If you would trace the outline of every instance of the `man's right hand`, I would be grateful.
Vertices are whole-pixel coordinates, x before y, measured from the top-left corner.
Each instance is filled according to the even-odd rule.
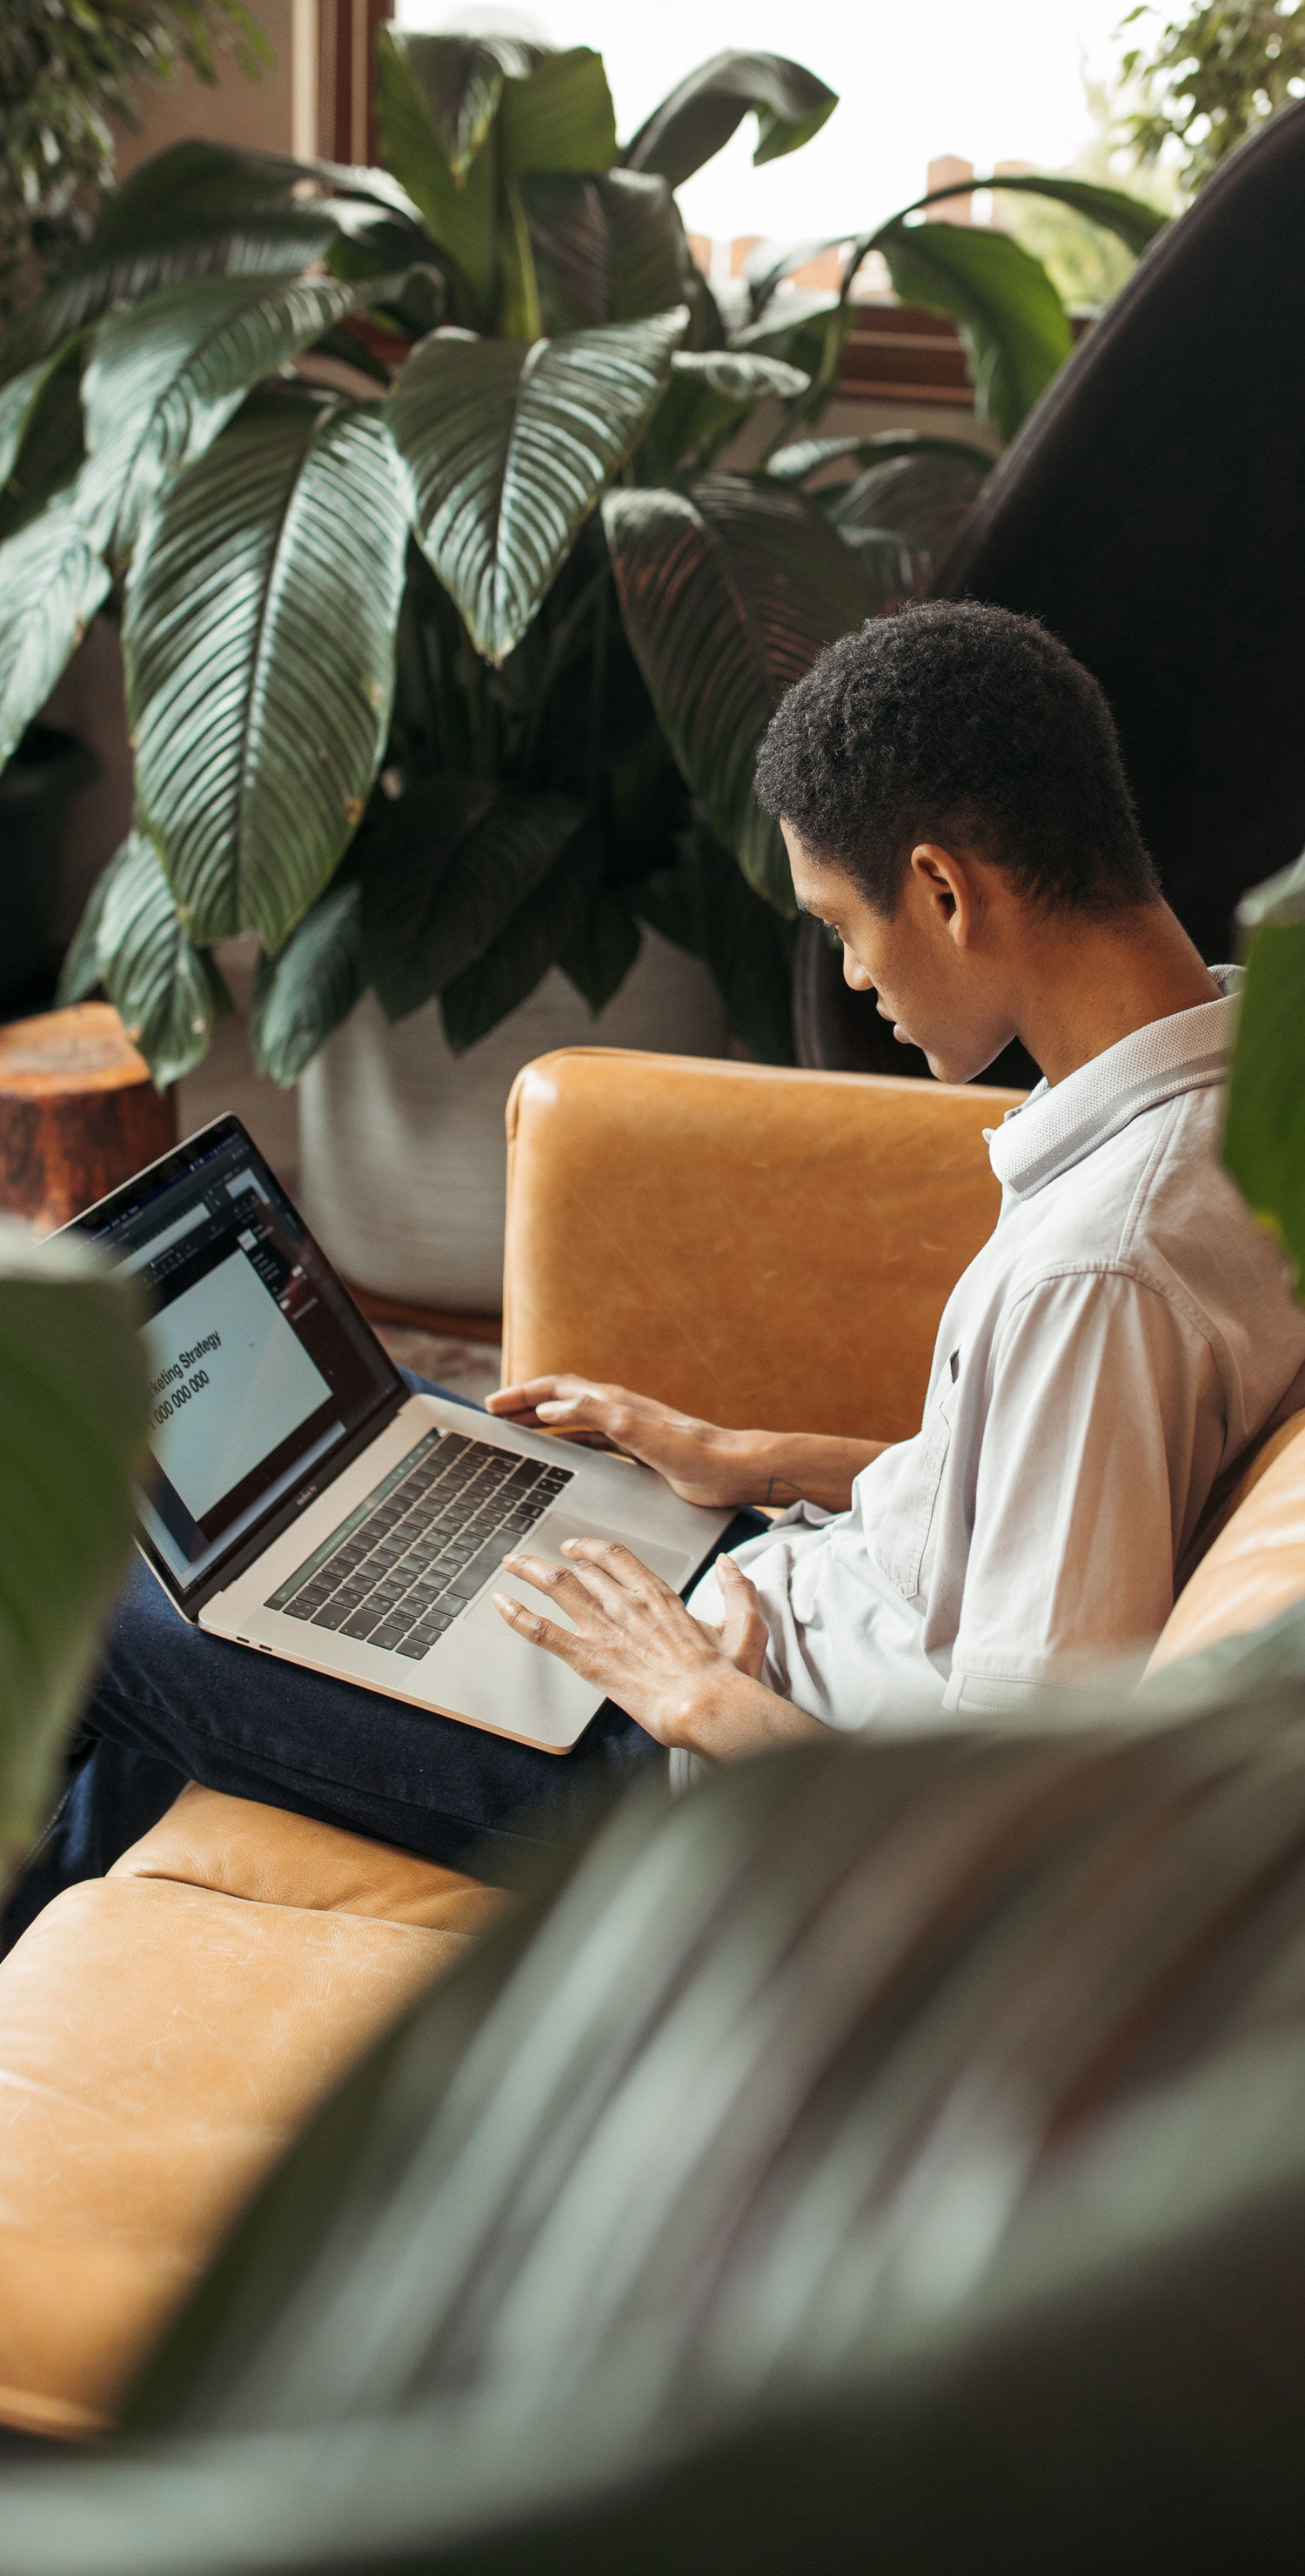
[[[569,1375],[548,1375],[502,1389],[488,1398],[488,1410],[524,1428],[563,1433],[585,1445],[622,1452],[656,1469],[679,1496],[695,1504],[724,1508],[758,1499],[754,1435],[728,1431],[620,1387]]]
[[[561,1373],[539,1377],[500,1390],[488,1398],[489,1410],[523,1428],[560,1433],[587,1445],[628,1454],[657,1470],[684,1500],[714,1508],[784,1507],[804,1498],[838,1512],[850,1503],[853,1478],[886,1444],[824,1436],[728,1430],[621,1387]]]

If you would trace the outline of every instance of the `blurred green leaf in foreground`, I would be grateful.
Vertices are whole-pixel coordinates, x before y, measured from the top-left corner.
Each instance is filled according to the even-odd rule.
[[[87,1683],[101,1620],[126,1562],[132,1531],[132,1473],[142,1454],[147,1408],[146,1370],[137,1332],[137,1299],[126,1281],[107,1272],[86,1248],[66,1238],[43,1244],[14,1222],[0,1219],[0,1855],[9,1870],[46,1822],[63,1738]]]

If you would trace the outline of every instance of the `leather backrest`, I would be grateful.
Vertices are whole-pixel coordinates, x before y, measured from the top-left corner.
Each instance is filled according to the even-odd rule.
[[[1180,1595],[1153,1652],[1149,1671],[1265,1624],[1305,1596],[1305,1412],[1299,1412],[1264,1444],[1241,1479],[1221,1530]]]
[[[564,1369],[622,1383],[725,1425],[897,1439],[917,1430],[938,1321],[951,1288],[992,1230],[1001,1200],[982,1137],[1022,1095],[1008,1091],[579,1048],[543,1056],[519,1075],[508,1106],[509,1166],[504,1292],[504,1382]]]
[[[463,1934],[485,1931],[509,1901],[503,1892],[449,1868],[288,1810],[217,1792],[190,1783],[161,1820],[114,1864],[110,1877],[169,1881],[256,1903],[371,1918]]]

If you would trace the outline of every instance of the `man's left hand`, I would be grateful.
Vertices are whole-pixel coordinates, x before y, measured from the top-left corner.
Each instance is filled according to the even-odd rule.
[[[727,1760],[799,1734],[820,1733],[818,1726],[760,1682],[768,1635],[754,1586],[728,1556],[716,1560],[726,1616],[718,1629],[695,1618],[672,1587],[617,1542],[597,1539],[564,1542],[568,1564],[560,1567],[528,1554],[507,1557],[504,1569],[551,1598],[575,1625],[568,1630],[504,1593],[495,1593],[496,1608],[517,1633],[552,1653],[614,1701],[657,1741]]]

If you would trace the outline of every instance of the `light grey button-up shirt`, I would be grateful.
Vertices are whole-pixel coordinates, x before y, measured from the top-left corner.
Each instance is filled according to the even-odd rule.
[[[1217,1161],[1239,969],[1218,968],[1223,997],[1147,1025],[1051,1088],[1042,1083],[988,1140],[1003,1199],[995,1232],[957,1285],[941,1320],[920,1433],[886,1450],[856,1478],[850,1510],[830,1518],[805,1505],[736,1553],[759,1592],[770,1632],[766,1681],[812,1714],[842,1731],[948,1722],[948,1713],[1011,1709],[1123,1653],[1143,1651],[1162,1629],[1216,1482],[1255,1437],[1305,1398],[1305,1312],[1291,1300],[1287,1267]],[[691,1599],[699,1617],[721,1617],[719,1587],[709,1573]]]

